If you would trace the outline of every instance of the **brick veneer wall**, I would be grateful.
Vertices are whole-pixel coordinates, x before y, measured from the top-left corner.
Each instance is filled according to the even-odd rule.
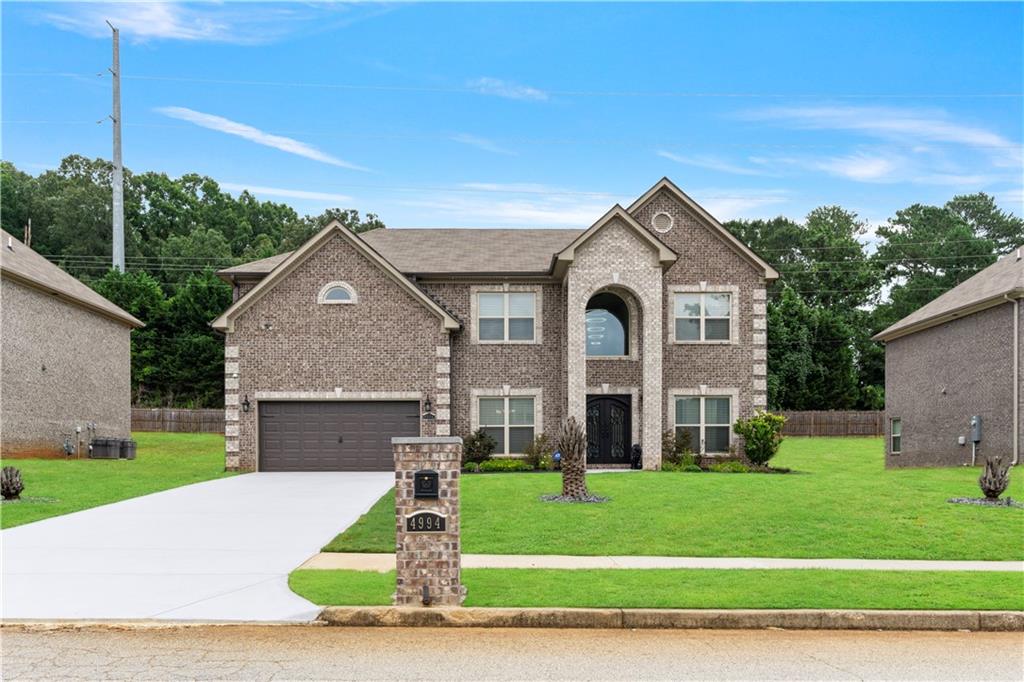
[[[766,357],[766,282],[761,271],[735,251],[713,232],[711,227],[667,191],[661,191],[634,212],[634,217],[680,256],[664,275],[665,294],[661,316],[665,321],[663,369],[663,384],[665,392],[675,389],[698,389],[702,386],[735,389],[739,392],[732,419],[749,416],[757,409],[766,408]],[[683,286],[699,290],[702,281],[709,286],[736,286],[738,296],[737,338],[731,344],[676,344],[669,341],[674,323],[673,298],[668,292],[672,286]],[[673,227],[667,232],[661,234],[651,227],[653,217],[662,211],[673,217]],[[674,423],[674,417],[665,401],[664,425],[669,429]],[[733,439],[738,451],[742,453],[742,440],[734,434]]]
[[[461,437],[443,438],[397,438],[393,439],[395,456],[396,536],[396,589],[394,601],[397,606],[422,605],[423,587],[427,587],[432,606],[460,606],[465,598],[465,590],[460,581],[461,559],[459,488],[462,444]],[[405,518],[418,511],[430,511],[446,516],[446,530],[442,532],[416,533],[405,532]],[[420,470],[432,470],[438,473],[438,499],[415,499],[414,494],[414,474]]]
[[[640,339],[642,358],[642,387],[640,417],[640,432],[644,467],[650,469],[660,468],[660,451],[662,376],[662,316],[647,311],[661,311],[662,302],[662,272],[654,249],[619,219],[614,219],[577,249],[575,257],[567,272],[567,414],[585,422],[588,381],[588,361],[586,357],[585,311],[587,303],[594,293],[609,287],[628,291],[639,303],[644,326]]]
[[[4,454],[28,453],[45,454],[60,452],[66,435],[76,440],[75,426],[82,427],[81,439],[84,445],[88,442],[87,422],[96,422],[96,436],[125,438],[130,435],[131,394],[130,375],[130,327],[3,276],[0,280],[0,396],[2,400],[2,418],[0,422],[0,445]]]
[[[490,286],[500,290],[502,283],[468,282],[424,282],[419,284],[463,322],[463,329],[451,335],[451,401],[452,435],[467,436],[471,433],[472,393],[474,389],[502,389],[506,385],[513,389],[541,389],[543,424],[536,428],[554,438],[565,415],[565,383],[561,371],[565,350],[565,299],[562,284],[550,282],[527,284],[517,282],[509,286],[535,286],[541,289],[543,337],[540,344],[474,344],[471,300],[473,288]]]
[[[983,464],[985,456],[1001,456],[1008,462],[1012,454],[1013,414],[1013,304],[1006,303],[959,319],[886,342],[886,465],[890,467],[911,466],[951,466],[969,463],[971,456],[969,419],[973,415],[983,416],[983,434],[978,449],[978,461]],[[891,451],[891,418],[900,418],[902,422],[902,452],[895,456]],[[967,444],[962,446],[957,443],[958,436],[966,436]]]
[[[438,347],[448,348],[448,333],[442,330],[440,319],[340,235],[333,238],[234,320],[234,330],[225,336],[226,468],[249,471],[257,469],[258,401],[279,396],[331,399],[408,396],[430,397],[441,410],[439,396],[448,394],[447,362]],[[349,305],[318,305],[317,294],[326,282],[344,280],[355,288],[359,302]],[[436,427],[443,430],[449,422],[440,418],[435,422],[421,420],[421,435],[434,435]],[[246,395],[255,408],[246,414],[239,408]]]

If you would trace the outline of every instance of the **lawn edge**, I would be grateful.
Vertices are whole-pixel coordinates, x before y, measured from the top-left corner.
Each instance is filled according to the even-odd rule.
[[[500,608],[478,607],[425,608],[388,606],[366,607],[329,606],[323,609],[318,620],[329,626],[353,627],[455,627],[512,628],[654,629],[761,629],[772,628],[802,630],[900,630],[1024,632],[1024,611],[924,610],[711,609],[559,608]]]

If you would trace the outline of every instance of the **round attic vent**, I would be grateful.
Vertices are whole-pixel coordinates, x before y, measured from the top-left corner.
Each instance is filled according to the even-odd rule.
[[[664,233],[670,230],[673,226],[674,221],[671,215],[665,212],[659,212],[653,216],[652,221],[653,228],[660,233]]]

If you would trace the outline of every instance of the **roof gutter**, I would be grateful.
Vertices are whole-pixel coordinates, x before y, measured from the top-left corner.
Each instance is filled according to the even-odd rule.
[[[1015,298],[1005,293],[1004,298],[1013,303],[1014,309],[1013,340],[1013,453],[1011,465],[1015,466],[1019,463],[1020,430],[1020,414],[1021,410],[1020,399],[1020,387],[1021,383],[1020,366],[1020,298]]]

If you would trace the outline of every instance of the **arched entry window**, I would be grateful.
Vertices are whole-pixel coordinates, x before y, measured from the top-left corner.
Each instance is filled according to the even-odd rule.
[[[586,313],[586,341],[587,355],[600,357],[625,356],[629,353],[628,343],[629,317],[628,309],[624,301],[617,295],[609,292],[602,292],[593,296],[587,304]]]

